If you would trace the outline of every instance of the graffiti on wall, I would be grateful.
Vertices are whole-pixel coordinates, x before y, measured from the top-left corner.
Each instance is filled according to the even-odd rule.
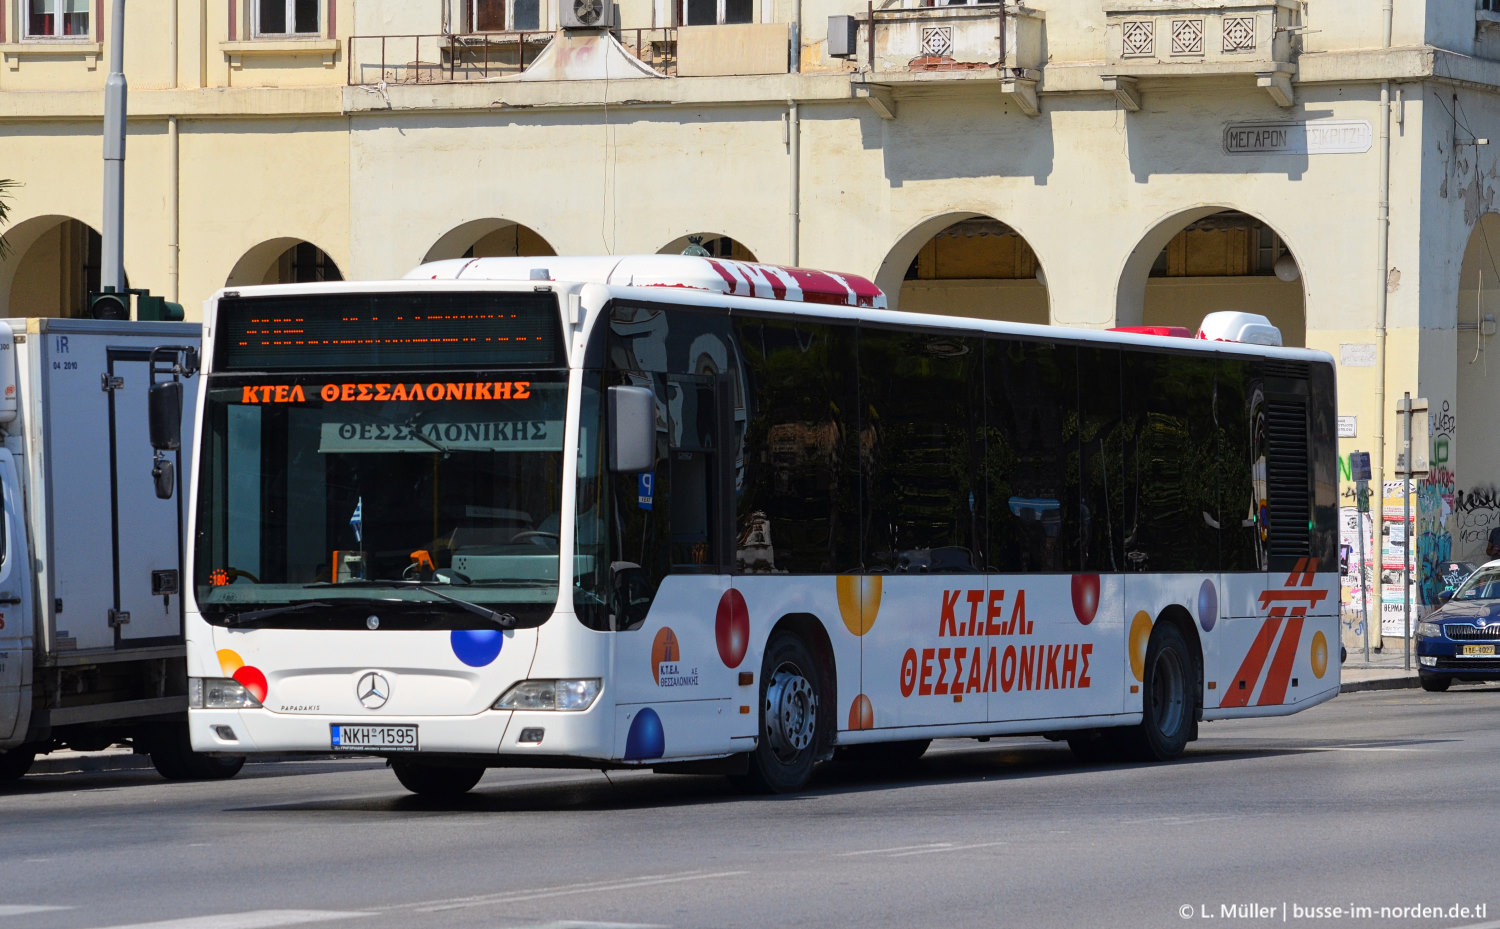
[[[1464,560],[1479,562],[1491,530],[1500,525],[1500,489],[1493,484],[1473,486],[1467,491],[1457,491],[1455,498],[1455,543],[1458,549],[1467,556]]]
[[[1416,550],[1418,570],[1418,592],[1422,606],[1429,609],[1437,606],[1443,586],[1442,569],[1454,557],[1452,527],[1456,504],[1455,482],[1452,470],[1452,445],[1456,422],[1450,402],[1444,400],[1440,411],[1431,417],[1431,442],[1428,471],[1415,485],[1417,501],[1416,528]]]

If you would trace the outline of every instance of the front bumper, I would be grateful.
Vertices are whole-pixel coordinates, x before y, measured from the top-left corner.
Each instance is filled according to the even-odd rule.
[[[193,745],[196,751],[229,754],[341,754],[391,757],[464,756],[482,764],[526,766],[529,757],[544,765],[548,756],[568,755],[586,759],[608,760],[612,749],[612,718],[597,706],[585,712],[530,711],[490,711],[467,717],[403,717],[274,713],[265,709],[190,709],[189,719]],[[413,725],[417,726],[417,752],[391,751],[337,750],[332,746],[332,725]],[[524,730],[532,730],[529,741],[519,741]],[[543,730],[537,741],[536,729]]]

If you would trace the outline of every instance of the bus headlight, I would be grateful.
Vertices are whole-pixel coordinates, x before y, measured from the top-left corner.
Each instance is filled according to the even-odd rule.
[[[191,708],[226,709],[261,708],[262,704],[249,690],[236,680],[225,678],[188,678],[188,703]]]
[[[580,711],[588,709],[600,693],[601,679],[542,679],[521,681],[510,688],[492,705],[493,709]]]

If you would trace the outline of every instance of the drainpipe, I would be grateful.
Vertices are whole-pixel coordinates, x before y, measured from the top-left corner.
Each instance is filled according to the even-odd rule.
[[[1372,457],[1372,476],[1378,500],[1383,501],[1385,446],[1386,389],[1387,385],[1386,356],[1389,260],[1390,157],[1391,153],[1390,123],[1391,119],[1390,81],[1381,81],[1379,115],[1379,165],[1377,227],[1376,361],[1377,377],[1375,392],[1375,448]],[[1381,624],[1384,603],[1380,598],[1381,541],[1383,529],[1383,504],[1372,507],[1373,543],[1372,557],[1376,566],[1369,588],[1373,588],[1377,617],[1370,629],[1372,642],[1378,650],[1383,644]],[[1383,0],[1382,49],[1392,48],[1393,0]],[[1408,531],[1405,546],[1413,545]]]
[[[788,262],[790,266],[798,266],[800,261],[800,106],[795,100],[788,100],[786,143],[790,164],[789,193],[789,253]]]
[[[179,190],[179,156],[178,119],[176,114],[168,117],[168,165],[167,210],[169,225],[168,256],[168,301],[179,302],[180,241]],[[178,38],[179,22],[177,1],[169,2],[170,9],[169,30],[169,59],[171,63],[171,89],[176,90],[179,85]]]
[[[103,133],[104,181],[101,269],[101,290],[108,289],[123,295],[125,289],[122,238],[124,192],[123,188],[126,135],[127,84],[123,69],[124,0],[114,0],[110,46],[111,69],[106,82]]]

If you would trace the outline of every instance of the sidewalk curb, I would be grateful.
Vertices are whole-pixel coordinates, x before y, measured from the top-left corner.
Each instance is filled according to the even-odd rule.
[[[1405,689],[1415,688],[1419,686],[1419,678],[1414,674],[1407,676],[1389,677],[1355,681],[1346,681],[1341,684],[1340,693]]]

